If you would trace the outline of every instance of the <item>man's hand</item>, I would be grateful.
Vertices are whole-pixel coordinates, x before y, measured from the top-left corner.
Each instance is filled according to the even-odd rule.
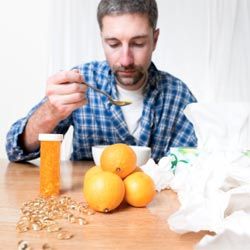
[[[24,131],[20,138],[23,149],[29,152],[34,150],[38,148],[39,144],[38,137],[39,133],[51,133],[61,120],[66,119],[73,111],[86,103],[86,99],[85,94],[87,88],[86,85],[82,84],[83,79],[78,70],[74,70],[70,71],[62,71],[50,77],[47,82],[47,86],[46,93],[48,100],[41,105],[34,113],[30,118],[27,123]]]
[[[73,70],[71,71],[61,71],[54,75],[49,78],[47,82],[46,94],[48,98],[49,103],[48,103],[51,108],[52,113],[54,114],[56,119],[61,120],[66,118],[76,109],[87,103],[85,95],[86,89],[87,89],[86,85],[82,84],[83,80],[82,76],[80,75],[79,70]]]

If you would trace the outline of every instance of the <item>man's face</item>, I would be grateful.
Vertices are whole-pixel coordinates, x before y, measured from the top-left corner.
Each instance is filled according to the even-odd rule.
[[[102,21],[102,29],[101,33],[103,46],[106,58],[115,75],[118,84],[123,88],[133,90],[140,88],[143,84],[146,77],[146,73],[150,64],[153,50],[154,51],[158,37],[159,30],[153,31],[153,28],[149,24],[147,16],[138,14],[123,14],[125,15],[111,16],[105,16]]]

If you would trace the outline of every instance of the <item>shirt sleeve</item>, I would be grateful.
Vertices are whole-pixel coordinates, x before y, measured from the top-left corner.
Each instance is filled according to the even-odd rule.
[[[11,127],[7,134],[6,141],[6,152],[9,160],[12,161],[16,162],[21,161],[27,161],[32,160],[39,157],[40,155],[40,148],[32,152],[27,152],[23,149],[21,144],[20,141],[20,135],[22,134],[29,119],[32,115],[46,100],[46,98],[43,99],[43,100],[31,109],[27,116],[16,121]],[[60,133],[65,134],[71,124],[71,116],[66,119],[60,122],[57,126],[52,133]]]
[[[170,147],[196,147],[197,145],[197,140],[194,129],[192,124],[186,117],[183,111],[188,104],[193,103],[198,101],[196,99],[191,92],[186,86],[184,83],[181,94],[180,92],[179,95],[179,99],[180,101],[178,105],[179,109],[178,113],[177,114],[173,128],[171,137],[170,146],[168,149],[170,149]]]

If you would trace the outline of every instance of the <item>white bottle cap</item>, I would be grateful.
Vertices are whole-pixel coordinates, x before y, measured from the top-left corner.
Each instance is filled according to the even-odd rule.
[[[38,136],[39,141],[62,141],[63,139],[63,134],[39,134],[39,138]]]

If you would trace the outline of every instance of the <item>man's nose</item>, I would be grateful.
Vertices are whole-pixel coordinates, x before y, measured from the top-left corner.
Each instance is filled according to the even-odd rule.
[[[124,47],[126,48],[123,48],[121,53],[120,60],[120,65],[126,67],[134,64],[134,58],[133,53],[129,47]]]

